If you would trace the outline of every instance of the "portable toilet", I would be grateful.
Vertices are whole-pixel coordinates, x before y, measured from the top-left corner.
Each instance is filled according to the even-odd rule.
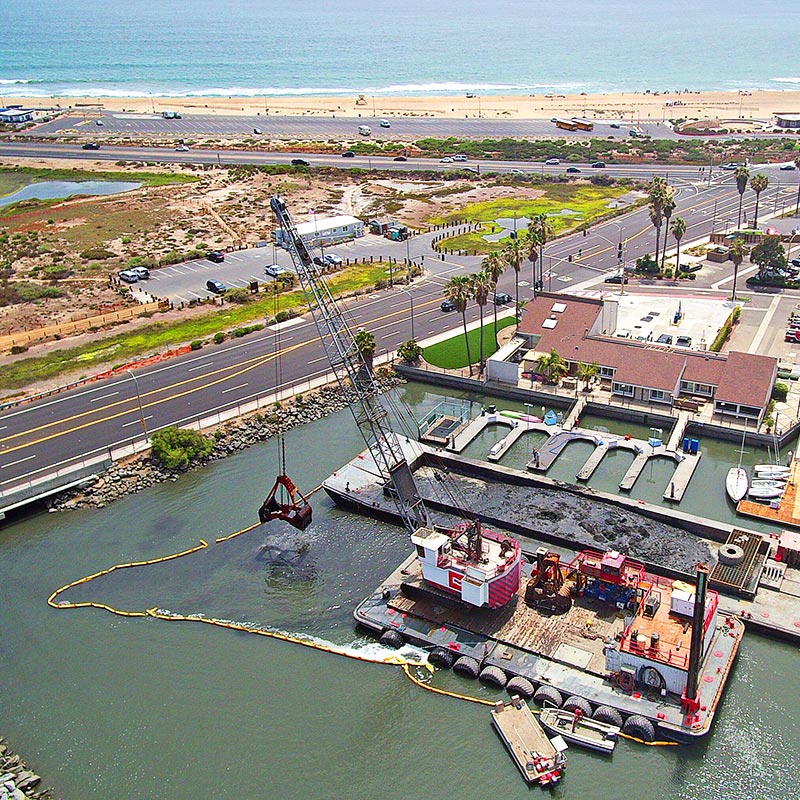
[[[691,438],[691,452],[693,455],[697,455],[699,448],[699,439],[695,438]]]
[[[682,448],[684,452],[689,453],[691,445],[690,444],[690,437],[687,436],[683,438],[683,444]]]

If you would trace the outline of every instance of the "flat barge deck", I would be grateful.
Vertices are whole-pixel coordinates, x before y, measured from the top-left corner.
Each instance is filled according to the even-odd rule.
[[[633,717],[649,719],[656,738],[686,742],[707,734],[718,708],[745,629],[740,620],[721,616],[710,637],[700,669],[699,706],[691,713],[686,713],[678,698],[668,693],[625,690],[607,674],[604,650],[623,630],[624,620],[615,607],[589,598],[577,598],[566,615],[547,615],[525,605],[523,587],[503,610],[462,610],[446,597],[424,590],[416,555],[411,555],[353,612],[357,622],[378,636],[391,629],[401,635],[404,641],[431,650],[441,647],[457,657],[468,656],[476,661],[481,674],[488,666],[500,671],[505,680],[515,677],[526,678],[534,687],[549,686],[564,698],[581,697],[594,710],[603,705],[617,710],[623,718]],[[533,565],[525,564],[523,577],[528,578]]]

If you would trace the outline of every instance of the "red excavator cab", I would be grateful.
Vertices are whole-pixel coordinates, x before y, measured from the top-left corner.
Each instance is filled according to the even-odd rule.
[[[282,519],[301,531],[306,529],[312,523],[312,508],[309,503],[287,475],[283,474],[278,476],[272,488],[258,512],[260,521],[265,523],[275,519]],[[280,486],[285,488],[291,502],[287,503],[280,503],[276,497]]]

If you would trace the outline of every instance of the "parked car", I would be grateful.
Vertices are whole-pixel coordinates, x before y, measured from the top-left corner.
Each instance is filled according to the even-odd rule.
[[[342,265],[343,260],[340,256],[331,253],[326,255],[325,257],[328,262],[329,263],[335,266]]]
[[[97,143],[93,142],[88,142],[82,145],[82,149],[87,150],[99,150],[101,146]]]
[[[790,263],[795,267],[796,267],[800,268],[800,258],[793,258]]]
[[[347,150],[349,151],[344,151],[341,155],[341,157],[347,158],[351,158],[355,157],[355,152],[351,150]]]
[[[662,334],[657,338],[656,343],[660,344],[673,345],[673,336],[669,334]]]
[[[560,160],[559,158],[551,157],[553,158],[548,158],[545,162],[546,165],[558,165],[560,164]]]
[[[444,300],[440,305],[441,311],[446,312],[450,312],[455,311],[455,305],[452,301],[448,300]]]
[[[325,258],[326,257],[320,256],[315,256],[313,259],[313,263],[319,266],[323,267],[328,265],[328,263]]]
[[[578,168],[574,166],[571,166],[566,169],[566,173],[572,174],[579,173],[582,171]]]
[[[393,160],[399,162],[405,162],[409,159],[405,156],[403,155],[399,155],[393,158]]]
[[[512,298],[510,294],[505,293],[501,292],[497,292],[494,296],[493,301],[495,305],[503,305],[511,302]]]
[[[124,281],[128,283],[135,283],[139,281],[139,276],[132,270],[124,270],[119,273],[119,278]]]
[[[291,159],[291,165],[296,166],[303,166],[307,167],[310,166],[310,163],[304,159],[299,158]]]
[[[629,280],[627,276],[623,276],[619,274],[615,274],[608,277],[604,279],[604,282],[610,284],[627,284]]]
[[[692,343],[691,337],[683,335],[676,337],[675,344],[678,347],[691,347]]]
[[[224,262],[225,258],[224,253],[220,251],[210,251],[207,255],[207,259],[212,262],[216,263],[220,263]]]
[[[788,330],[785,335],[785,342],[800,343],[800,331]]]
[[[150,278],[150,272],[148,268],[142,266],[138,266],[130,269],[128,271],[135,274],[139,280],[145,280]]]
[[[99,119],[98,119],[96,120],[95,121],[95,125],[99,127],[105,126],[103,120]]]
[[[380,127],[383,128],[390,128],[391,124],[389,120],[382,118],[381,118],[379,122]]]
[[[780,166],[780,170],[787,171],[792,171],[796,169],[796,165],[791,162],[786,163]]]
[[[211,292],[215,294],[221,295],[225,293],[227,289],[226,285],[222,282],[218,280],[211,279],[206,282],[206,288]]]
[[[591,164],[592,169],[593,168],[604,168],[606,167],[606,163],[602,161],[597,161]]]
[[[287,272],[283,267],[277,264],[272,264],[265,267],[265,273],[270,276],[276,278],[280,275]]]

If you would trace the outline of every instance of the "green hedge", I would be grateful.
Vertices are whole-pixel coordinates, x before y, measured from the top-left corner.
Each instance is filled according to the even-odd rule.
[[[720,352],[722,348],[730,336],[733,326],[738,319],[741,313],[741,308],[737,305],[728,317],[711,346],[710,350],[714,352]]]

